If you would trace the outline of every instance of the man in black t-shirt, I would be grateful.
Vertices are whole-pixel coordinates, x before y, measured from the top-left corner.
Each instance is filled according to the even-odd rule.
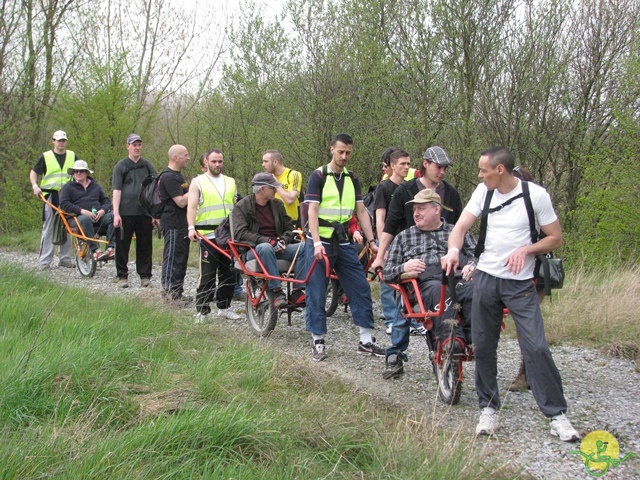
[[[411,163],[410,155],[405,151],[401,149],[394,149],[389,156],[389,166],[391,173],[390,177],[380,183],[376,190],[374,200],[374,208],[376,219],[376,233],[378,239],[382,238],[384,229],[387,211],[391,202],[392,197],[398,186],[404,182],[404,178],[407,176]],[[392,331],[392,326],[398,313],[393,289],[385,283],[381,283],[380,291],[382,311],[384,317],[385,329],[386,333],[391,335]]]
[[[158,179],[160,196],[165,205],[160,220],[164,238],[164,244],[161,280],[164,298],[184,306],[188,305],[192,301],[192,297],[183,297],[183,288],[189,253],[190,240],[188,236],[188,225],[186,216],[189,185],[180,172],[188,165],[190,159],[187,149],[181,145],[173,145],[168,152],[169,160],[168,167],[162,171]]]

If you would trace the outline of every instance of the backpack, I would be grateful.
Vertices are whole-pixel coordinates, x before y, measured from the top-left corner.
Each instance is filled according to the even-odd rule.
[[[363,202],[366,210],[369,215],[371,224],[375,238],[377,238],[376,223],[376,215],[374,207],[375,192],[376,192],[378,185],[374,186],[370,186],[367,194],[363,198]]]
[[[143,180],[141,190],[139,196],[139,202],[145,214],[157,219],[159,218],[163,212],[166,201],[161,200],[160,189],[160,178],[163,172],[158,176],[150,174]]]

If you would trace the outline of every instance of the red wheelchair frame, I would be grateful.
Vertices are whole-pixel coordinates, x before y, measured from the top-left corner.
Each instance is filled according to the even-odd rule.
[[[209,239],[197,232],[199,239],[219,252],[235,264],[235,269],[241,271],[246,277],[244,284],[246,295],[245,306],[249,325],[255,334],[262,337],[270,335],[276,325],[279,313],[287,313],[288,325],[291,325],[291,316],[293,312],[299,312],[304,305],[294,304],[289,304],[277,310],[269,300],[267,293],[269,281],[274,280],[286,283],[286,294],[288,299],[293,286],[307,283],[319,260],[315,258],[308,270],[304,279],[295,279],[293,275],[293,263],[280,260],[278,262],[281,275],[276,276],[270,275],[256,251],[255,246],[250,243],[232,240],[228,240],[228,248],[222,248],[216,242]],[[244,260],[243,254],[249,251],[253,253],[254,259],[248,261]],[[325,255],[325,276],[330,277],[328,258]],[[304,255],[304,242],[300,247],[299,255]],[[254,267],[250,269],[249,262],[255,262]]]
[[[386,283],[392,288],[398,292],[401,297],[403,306],[402,314],[405,319],[412,319],[422,324],[427,331],[425,338],[433,370],[436,377],[438,388],[438,396],[441,401],[449,405],[456,405],[460,399],[464,377],[463,372],[463,362],[473,361],[474,355],[472,344],[465,345],[463,353],[455,353],[452,347],[444,348],[456,341],[455,328],[451,328],[451,335],[443,342],[439,342],[433,331],[433,317],[441,316],[445,312],[447,295],[447,286],[453,292],[456,288],[443,270],[439,305],[434,311],[429,311],[425,306],[419,288],[417,274],[403,274],[399,283]],[[454,322],[463,322],[462,316],[458,315]],[[503,318],[509,313],[507,308],[503,310]],[[381,270],[377,271],[382,282]],[[506,328],[503,320],[501,330]]]

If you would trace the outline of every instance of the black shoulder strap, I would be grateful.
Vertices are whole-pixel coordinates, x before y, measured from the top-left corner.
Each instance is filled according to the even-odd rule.
[[[493,190],[488,190],[485,199],[481,216],[481,221],[480,226],[479,235],[476,247],[474,251],[474,256],[477,260],[484,250],[485,244],[487,226],[487,222],[489,210],[489,206],[494,192]]]
[[[535,217],[530,196],[528,181],[521,181],[522,189],[521,193],[510,198],[500,205],[489,209],[489,207],[493,194],[493,190],[488,190],[481,215],[481,221],[478,241],[474,253],[474,257],[478,259],[484,250],[485,244],[488,214],[498,211],[514,202],[516,199],[523,198],[525,203],[530,225],[530,232],[532,243],[536,243],[538,239],[538,232],[535,225]]]

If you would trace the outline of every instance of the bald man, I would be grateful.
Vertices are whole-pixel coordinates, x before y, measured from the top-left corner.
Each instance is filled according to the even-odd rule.
[[[165,300],[179,306],[187,306],[192,302],[192,298],[183,296],[183,287],[189,253],[190,241],[188,237],[187,206],[189,184],[180,172],[187,167],[190,159],[187,149],[182,145],[173,145],[168,152],[169,162],[167,168],[161,172],[158,179],[160,196],[165,205],[160,219],[160,223],[164,238],[164,244],[161,283]]]

